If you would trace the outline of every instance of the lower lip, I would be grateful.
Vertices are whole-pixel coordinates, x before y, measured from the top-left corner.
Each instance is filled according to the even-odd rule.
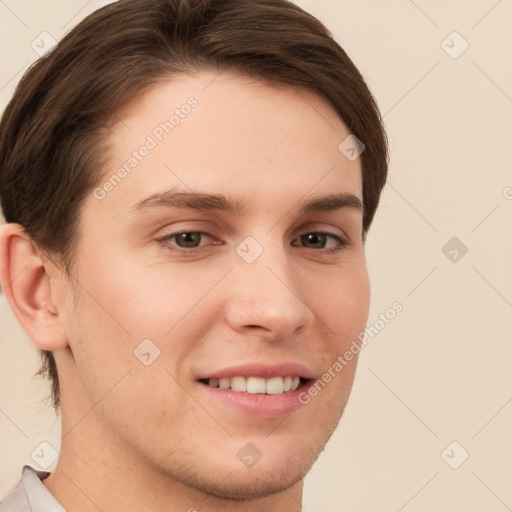
[[[310,384],[310,380],[295,390],[274,395],[255,393],[239,392],[229,389],[215,388],[200,382],[198,384],[211,398],[232,407],[236,408],[245,413],[256,417],[268,419],[280,418],[289,414],[298,409],[304,405],[299,399],[299,395],[307,390]]]

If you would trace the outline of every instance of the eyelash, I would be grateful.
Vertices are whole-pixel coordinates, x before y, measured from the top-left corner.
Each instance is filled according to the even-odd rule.
[[[329,254],[335,254],[340,252],[346,248],[349,244],[348,240],[329,232],[316,230],[314,231],[308,231],[299,236],[299,237],[310,234],[321,234],[326,235],[339,243],[336,247],[328,249],[312,249],[313,251],[326,253]],[[182,234],[194,233],[208,236],[213,238],[210,234],[204,231],[199,230],[195,231],[182,231],[170,234],[156,240],[168,247],[173,246],[171,250],[182,254],[190,254],[201,248],[197,247],[187,249],[179,248],[174,248],[174,244],[170,244],[170,239]]]

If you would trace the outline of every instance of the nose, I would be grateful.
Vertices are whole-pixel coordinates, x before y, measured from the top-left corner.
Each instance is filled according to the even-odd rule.
[[[294,267],[284,247],[265,247],[260,256],[253,262],[249,263],[237,255],[235,266],[230,274],[230,299],[227,306],[227,320],[231,327],[237,332],[252,336],[256,335],[267,340],[280,340],[288,337],[300,329],[312,324],[315,316],[308,303],[304,290],[300,291],[301,277]]]

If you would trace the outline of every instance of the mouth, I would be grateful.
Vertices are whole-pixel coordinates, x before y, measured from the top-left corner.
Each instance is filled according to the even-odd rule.
[[[241,393],[255,394],[278,395],[292,392],[305,385],[310,379],[297,376],[292,377],[290,376],[283,377],[279,376],[268,378],[253,376],[237,376],[229,378],[230,377],[201,379],[198,381],[210,387],[233,391]]]
[[[279,418],[289,414],[305,405],[300,399],[301,394],[305,392],[314,381],[316,373],[305,366],[293,363],[287,363],[278,365],[252,364],[237,366],[200,376],[197,380],[199,390],[209,402],[230,414],[234,412],[265,419]]]

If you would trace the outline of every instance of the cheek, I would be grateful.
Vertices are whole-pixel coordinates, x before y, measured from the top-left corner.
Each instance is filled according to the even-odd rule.
[[[206,317],[205,305],[208,301],[201,301],[216,282],[214,270],[199,278],[193,267],[180,271],[161,263],[147,262],[88,257],[84,256],[78,273],[80,301],[79,307],[69,313],[68,331],[71,347],[75,350],[73,339],[82,339],[87,342],[87,357],[102,362],[91,369],[99,379],[115,370],[120,373],[140,364],[134,353],[144,340],[150,339],[161,352],[163,359],[168,359],[169,340],[172,340],[172,359],[178,361],[193,349],[192,339],[201,339],[200,329],[206,329],[209,324]],[[216,319],[210,308],[211,322]]]
[[[83,287],[88,291],[81,290],[84,304],[82,314],[88,317],[91,327],[95,327],[98,333],[112,334],[117,333],[117,339],[129,339],[134,343],[145,338],[157,338],[171,328],[181,309],[180,305],[187,301],[187,297],[191,292],[191,287],[185,287],[179,273],[175,273],[171,283],[165,280],[165,268],[156,273],[149,265],[113,257],[98,259],[99,258],[85,258],[80,274],[87,277]]]
[[[316,383],[315,388],[303,396],[303,400],[310,400],[310,405],[314,410],[315,422],[332,432],[336,426],[348,400],[354,380],[359,352],[356,348],[361,344],[357,337],[364,331],[368,319],[370,296],[370,287],[366,265],[362,264],[340,272],[338,282],[331,280],[323,292],[312,296],[315,314],[319,319],[319,325],[323,325],[323,334],[317,346],[316,354],[321,355],[323,372]],[[312,442],[316,442],[312,433]]]
[[[310,297],[312,309],[323,324],[332,341],[330,345],[335,351],[339,351],[356,338],[358,334],[364,330],[368,318],[370,298],[370,287],[366,266],[362,264],[357,267],[353,267],[341,273],[338,278],[333,278],[326,282],[324,289],[318,291]]]

